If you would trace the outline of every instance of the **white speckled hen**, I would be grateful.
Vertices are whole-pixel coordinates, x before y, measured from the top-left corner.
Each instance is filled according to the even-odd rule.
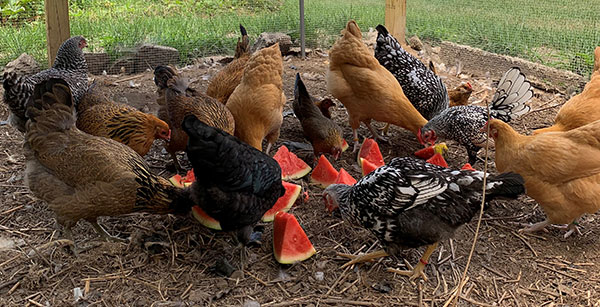
[[[481,131],[488,119],[487,108],[480,106],[468,105],[447,108],[428,122],[420,131],[418,137],[422,144],[433,143],[439,138],[455,141],[466,148],[468,156],[468,162],[472,165],[477,162],[477,151],[484,146],[486,138],[485,132]],[[490,113],[491,117],[507,122],[528,112],[531,108],[526,104],[533,96],[531,85],[517,67],[513,67],[504,74],[500,81],[490,104]]]
[[[390,270],[414,278],[420,276],[426,278],[423,271],[428,259],[436,248],[438,242],[451,237],[458,227],[470,221],[480,209],[484,172],[464,170],[453,170],[440,167],[412,157],[394,158],[390,163],[375,170],[352,186],[340,184],[330,185],[323,193],[324,201],[330,211],[339,208],[344,219],[368,229],[378,239],[384,250],[361,256],[349,262],[345,266],[384,256],[397,254],[401,249],[418,247],[428,245],[427,250],[413,271],[402,271]],[[486,201],[499,197],[515,198],[524,192],[524,180],[520,175],[513,173],[505,173],[487,177],[486,192]]]
[[[25,125],[27,118],[25,114],[27,105],[32,103],[32,97],[35,85],[43,81],[46,81],[52,78],[59,78],[67,82],[72,93],[75,105],[76,107],[81,97],[86,93],[88,87],[87,72],[87,65],[82,51],[87,45],[85,38],[81,36],[76,36],[67,40],[60,46],[52,68],[47,69],[31,76],[19,76],[14,73],[4,73],[3,78],[4,95],[3,99],[10,109],[9,122],[21,132],[25,132]]]
[[[379,62],[383,66],[391,72],[398,81],[402,88],[403,92],[416,109],[420,112],[423,117],[429,120],[447,108],[449,104],[449,99],[447,89],[440,77],[428,68],[418,59],[413,56],[401,47],[400,43],[391,35],[383,25],[378,25],[376,28],[378,32],[377,43],[375,50],[375,57]]]

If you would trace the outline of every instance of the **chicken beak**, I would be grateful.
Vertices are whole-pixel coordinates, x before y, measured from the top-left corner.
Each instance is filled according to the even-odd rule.
[[[168,133],[166,139],[167,142],[170,142],[171,136],[171,131],[169,128]]]

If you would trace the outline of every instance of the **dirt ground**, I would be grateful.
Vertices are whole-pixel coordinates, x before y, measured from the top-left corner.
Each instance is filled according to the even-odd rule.
[[[218,276],[213,268],[218,259],[224,258],[238,267],[240,251],[231,235],[206,229],[190,216],[158,216],[143,214],[103,218],[99,221],[113,234],[129,239],[129,243],[111,243],[100,241],[90,224],[82,221],[72,230],[82,251],[78,257],[73,256],[60,240],[60,228],[45,203],[35,199],[23,181],[25,163],[21,148],[23,140],[21,133],[5,124],[0,127],[2,150],[0,154],[0,306],[189,306],[321,306],[409,306],[418,305],[443,306],[457,286],[466,264],[477,224],[476,219],[458,230],[452,240],[442,242],[433,255],[427,268],[429,281],[414,283],[386,271],[387,266],[401,268],[417,262],[424,249],[407,250],[397,259],[387,257],[371,263],[340,269],[345,260],[336,254],[366,252],[378,249],[377,241],[366,231],[343,222],[338,215],[329,215],[318,196],[322,189],[309,183],[308,177],[298,181],[308,190],[311,196],[308,202],[295,205],[291,211],[298,218],[318,253],[304,262],[291,265],[279,265],[272,255],[272,224],[266,223],[262,246],[250,249],[249,264],[244,272],[237,271],[229,278]],[[545,215],[532,199],[523,196],[516,201],[495,201],[485,213],[459,305],[496,306],[551,306],[600,305],[600,253],[597,248],[600,235],[598,215],[587,215],[581,221],[582,234],[563,239],[563,230],[554,228],[532,235],[516,233],[523,223],[540,222]],[[131,76],[95,76],[117,102],[126,102],[145,111],[156,112],[155,89],[151,71],[126,81]],[[318,97],[327,97],[325,78],[327,56],[313,54],[309,59],[289,58],[284,62],[284,86],[290,110],[295,73],[301,74],[311,94]],[[534,111],[512,125],[523,133],[550,124],[558,108],[567,99],[563,95],[536,91],[531,103]],[[381,144],[385,160],[410,155],[420,147],[413,134],[393,127],[390,144]],[[181,71],[193,81],[192,86],[205,90],[209,79],[223,65],[203,60]],[[441,72],[450,88],[467,79],[475,87],[471,102],[480,101],[493,80],[463,72],[463,79]],[[146,158],[156,173],[169,178],[173,173],[169,157],[158,140]],[[304,141],[297,118],[288,115],[284,121],[278,146],[284,140]],[[344,167],[356,178],[361,177],[351,149],[333,164],[337,168]],[[449,142],[450,150],[447,159],[452,168],[461,166],[467,160],[465,150]],[[339,103],[333,112],[348,141],[352,139],[345,109]],[[5,119],[8,115],[5,105],[0,105],[0,118]],[[74,291],[80,290],[84,295],[75,304]],[[363,136],[370,136],[363,126],[358,133]]]

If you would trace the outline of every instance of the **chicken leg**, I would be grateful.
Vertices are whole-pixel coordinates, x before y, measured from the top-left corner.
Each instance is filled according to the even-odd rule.
[[[359,147],[359,141],[357,129],[353,128],[353,142],[354,144],[353,153],[356,153],[358,151]]]
[[[519,230],[519,232],[529,232],[527,233],[536,232],[545,229],[547,226],[551,224],[549,220],[547,219],[541,222],[537,223],[536,223],[530,226]]]
[[[372,134],[373,138],[384,143],[389,143],[389,139],[385,137],[379,135],[376,130],[371,124],[370,122],[365,122],[365,124]]]
[[[429,245],[421,258],[415,267],[411,270],[405,271],[407,270],[400,270],[389,268],[386,271],[396,273],[402,275],[409,276],[409,280],[412,280],[418,277],[422,277],[425,281],[428,279],[424,272],[425,267],[428,263],[428,261],[432,254],[436,249],[438,245],[438,241],[435,244]]]
[[[353,259],[345,264],[340,268],[344,268],[354,264],[367,262],[372,260],[378,258],[389,256],[389,254],[383,250],[379,250],[377,251],[361,255],[357,255],[338,253],[338,255],[343,257]]]
[[[388,123],[386,123],[384,127],[378,129],[381,130],[383,135],[386,136],[388,136],[389,128],[390,128],[390,124]]]

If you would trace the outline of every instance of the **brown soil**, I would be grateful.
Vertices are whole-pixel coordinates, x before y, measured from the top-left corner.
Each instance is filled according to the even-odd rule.
[[[207,230],[191,217],[161,216],[134,214],[127,216],[102,218],[100,222],[113,234],[130,239],[129,243],[101,242],[88,222],[80,222],[73,230],[78,246],[85,249],[76,259],[59,241],[61,230],[45,203],[34,198],[23,180],[25,162],[22,152],[23,135],[5,124],[0,129],[2,148],[0,155],[0,306],[64,306],[68,305],[135,306],[240,306],[251,301],[259,302],[263,306],[363,306],[419,305],[443,306],[455,288],[465,267],[477,223],[476,219],[458,230],[452,241],[441,242],[426,271],[430,279],[423,283],[414,283],[385,271],[387,267],[400,267],[416,263],[424,249],[408,250],[399,259],[383,258],[374,263],[360,265],[347,269],[339,269],[344,261],[337,253],[356,253],[379,249],[377,242],[367,231],[342,222],[338,215],[329,215],[318,196],[322,190],[305,179],[299,181],[307,188],[311,196],[308,202],[297,205],[290,211],[297,216],[318,253],[306,261],[293,265],[279,265],[272,256],[272,225],[266,223],[262,247],[250,249],[249,264],[244,273],[237,272],[229,278],[219,276],[212,271],[217,259],[224,257],[237,268],[241,252],[231,234]],[[533,235],[518,235],[519,223],[540,222],[545,215],[532,199],[524,196],[517,201],[495,201],[485,213],[459,305],[504,306],[578,305],[600,305],[600,275],[598,271],[600,252],[596,249],[600,235],[595,215],[585,216],[581,222],[582,234],[563,239],[563,231],[555,228]],[[112,85],[106,84],[129,76],[101,76],[95,77],[116,101],[127,102],[145,111],[156,112],[155,89],[151,72],[147,72],[132,81],[140,87],[131,88],[128,81]],[[284,82],[289,110],[295,74],[300,71],[311,94],[318,97],[327,96],[325,81],[327,58],[316,55],[307,60],[292,58],[284,62]],[[410,155],[421,146],[409,132],[393,127],[390,144],[381,145],[386,162],[393,157]],[[201,62],[182,71],[193,80],[193,86],[205,90],[208,80],[222,65]],[[512,125],[523,132],[550,124],[558,107],[530,114]],[[158,141],[146,158],[159,174],[169,178],[173,173],[166,167],[170,160]],[[290,116],[285,118],[279,143],[284,140],[303,141],[301,128],[296,118]],[[533,110],[565,102],[565,97],[535,90]],[[333,166],[345,168],[357,179],[360,175],[353,153],[347,150]],[[451,142],[447,159],[453,168],[466,163],[466,152]],[[335,118],[343,128],[347,141],[352,139],[345,110],[339,103],[334,112]],[[492,80],[468,79],[474,87],[473,101],[480,100],[485,93],[482,89]],[[80,288],[85,296],[74,304],[74,288]],[[461,79],[448,75],[447,82],[450,87],[458,85]],[[1,104],[0,117],[7,118],[6,106]],[[363,126],[359,131],[362,136],[370,136]],[[314,276],[323,271],[324,279],[320,281]]]

